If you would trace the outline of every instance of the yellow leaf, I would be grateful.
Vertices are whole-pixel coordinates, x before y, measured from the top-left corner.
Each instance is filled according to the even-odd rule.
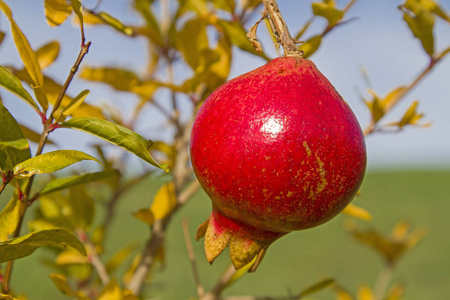
[[[424,228],[418,228],[412,232],[408,238],[406,242],[407,247],[410,249],[414,247],[424,238],[428,235],[428,229]]]
[[[15,298],[10,295],[8,295],[0,293],[0,300],[20,300],[17,298]]]
[[[401,86],[399,87],[398,87],[389,92],[386,96],[382,101],[382,104],[386,111],[390,109],[394,104],[398,102],[398,100],[404,96],[407,91],[407,88],[402,86]]]
[[[393,229],[391,235],[393,239],[393,240],[400,241],[404,241],[408,234],[411,226],[410,226],[409,222],[403,221],[401,221],[397,223]]]
[[[55,264],[61,266],[79,264],[84,264],[88,263],[87,258],[76,251],[72,250],[73,249],[69,249],[60,253],[59,253],[55,260]]]
[[[383,117],[385,113],[385,109],[382,101],[374,91],[370,89],[368,89],[368,93],[373,97],[372,101],[366,101],[365,99],[365,102],[371,112],[373,122],[376,123]]]
[[[395,284],[388,292],[386,297],[385,300],[400,300],[402,299],[405,292],[405,287],[401,284]]]
[[[343,288],[338,286],[335,288],[336,300],[354,300],[354,297],[347,291]]]
[[[311,38],[302,44],[302,45],[298,48],[304,52],[303,57],[306,58],[307,58],[317,51],[320,46],[322,38],[322,36],[318,35]]]
[[[153,199],[153,201],[150,209],[153,214],[156,220],[161,220],[167,216],[176,208],[177,204],[174,185],[173,182],[169,182],[161,187],[157,192]]]
[[[116,280],[112,279],[104,289],[100,295],[97,299],[98,300],[123,300],[123,294]]]
[[[362,285],[358,290],[358,300],[376,300],[371,290],[367,285]]]
[[[0,10],[2,10],[9,20],[11,25],[11,29],[15,45],[24,64],[27,71],[33,82],[33,87],[37,100],[45,112],[48,108],[48,102],[45,94],[43,91],[43,87],[44,81],[41,69],[39,64],[35,53],[32,49],[28,41],[12,17],[12,13],[9,7],[1,0],[0,1]]]
[[[131,254],[138,248],[139,244],[135,243],[132,243],[120,250],[115,254],[113,256],[105,265],[105,267],[108,273],[110,273],[117,269],[126,259],[128,259]]]
[[[360,219],[367,221],[370,221],[372,218],[371,214],[366,210],[365,209],[355,205],[351,204],[349,204],[343,211],[344,214]]]
[[[237,270],[225,284],[224,287],[225,288],[229,286],[236,281],[246,274],[247,274],[249,269],[252,267],[255,262],[257,258],[257,256],[255,256],[252,261],[248,263],[248,264]]]
[[[41,69],[44,69],[52,64],[57,58],[59,54],[60,50],[60,45],[58,41],[52,41],[37,50],[36,53],[37,59]]]
[[[67,0],[44,0],[44,9],[47,23],[52,27],[57,26],[61,24],[69,17],[72,12],[72,7]]]
[[[80,27],[82,40],[82,43],[84,43],[84,28],[83,17],[81,0],[70,0],[73,10],[75,13],[78,19]]]

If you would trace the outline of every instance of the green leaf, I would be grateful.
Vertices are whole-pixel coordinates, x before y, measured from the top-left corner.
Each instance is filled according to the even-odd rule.
[[[303,57],[306,58],[307,58],[317,51],[320,46],[322,40],[322,36],[320,34],[309,39],[298,48],[304,52]]]
[[[151,156],[149,150],[149,146],[153,143],[147,140],[143,137],[127,128],[120,126],[108,121],[89,117],[77,117],[79,118],[74,118],[62,123],[63,127],[71,128],[81,130],[89,133],[129,151],[152,165],[162,169],[168,171],[166,166],[158,164]]]
[[[16,165],[13,170],[15,176],[29,177],[35,174],[51,173],[64,168],[82,160],[92,160],[100,163],[100,161],[90,155],[80,151],[74,150],[57,150],[51,152],[42,154],[29,159]]]
[[[76,250],[80,253],[86,256],[87,254],[83,244],[74,236],[66,230],[62,229],[54,229],[52,230],[44,230],[30,233],[20,237],[11,239],[7,241],[0,243],[0,263],[15,260],[32,254],[37,249],[43,246],[52,246],[65,248],[70,247]]]
[[[1,0],[0,1],[0,10],[2,10],[9,20],[11,25],[11,29],[13,37],[16,47],[23,62],[34,84],[33,88],[37,99],[44,111],[46,111],[48,107],[48,102],[45,95],[43,91],[43,76],[35,53],[32,49],[28,41],[12,17],[12,13],[9,7]]]
[[[68,283],[67,279],[64,275],[55,273],[50,275],[50,278],[61,293],[69,297],[74,298],[80,300],[89,300],[91,299],[84,294],[84,293],[77,291],[71,287]]]
[[[84,184],[91,183],[97,181],[103,180],[110,177],[119,175],[119,171],[114,169],[110,170],[104,171],[101,172],[91,173],[81,175],[77,175],[68,177],[57,178],[49,182],[43,189],[38,192],[40,196],[71,187]]]
[[[24,138],[13,141],[0,141],[0,148],[5,147],[10,147],[19,150],[25,150],[29,148],[29,146],[28,141]]]
[[[57,58],[59,54],[60,50],[60,45],[58,41],[52,41],[39,48],[36,52],[36,56],[41,69],[41,70],[44,69],[52,64]]]
[[[335,283],[335,280],[334,279],[330,279],[328,278],[316,283],[305,289],[300,293],[300,298],[302,298],[318,292],[330,286]]]
[[[226,35],[230,39],[231,43],[237,46],[242,50],[261,57],[267,60],[271,60],[263,53],[258,53],[254,48],[252,44],[247,37],[247,33],[242,24],[235,22],[218,19],[217,22],[218,28],[222,30]]]
[[[9,235],[11,235],[15,230],[19,220],[20,214],[19,210],[20,204],[17,195],[13,195],[13,196],[6,206],[3,209],[0,213],[0,242],[7,240]]]
[[[312,8],[314,15],[324,17],[329,22],[328,26],[331,27],[337,24],[344,16],[344,12],[336,8],[335,5],[334,1],[325,1],[323,2],[313,2],[312,4]]]
[[[70,0],[73,10],[78,18],[83,42],[84,44],[84,26],[83,17],[81,0]]]
[[[3,130],[0,130],[0,142],[7,143],[25,139],[18,123],[5,107],[0,102],[0,128]],[[12,170],[15,165],[24,161],[30,158],[31,154],[30,153],[29,147],[25,149],[21,150],[10,147],[0,147],[0,169],[4,171]]]
[[[0,66],[0,85],[2,86],[11,92],[15,94],[24,100],[37,111],[39,111],[39,108],[33,99],[23,86],[20,80],[15,76],[6,68],[2,66]]]
[[[47,22],[52,28],[61,24],[69,17],[72,12],[72,7],[67,0],[44,0],[44,10]]]

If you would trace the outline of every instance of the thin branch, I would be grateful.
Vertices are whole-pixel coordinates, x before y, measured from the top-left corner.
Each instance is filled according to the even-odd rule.
[[[197,290],[197,294],[200,299],[204,296],[204,292],[205,292],[204,288],[201,283],[199,272],[193,247],[190,237],[187,220],[184,220],[182,224],[183,232],[189,259],[190,261],[193,274]]]
[[[77,232],[77,234],[80,240],[85,244],[88,254],[88,260],[89,262],[93,267],[96,271],[101,281],[103,286],[105,286],[110,282],[110,278],[108,273],[104,264],[101,260],[96,251],[94,244],[89,240],[87,234],[83,231],[79,231],[81,232]]]
[[[284,52],[284,56],[297,57],[303,57],[303,52],[297,48],[296,41],[292,37],[278,7],[276,0],[263,0],[263,3],[267,12],[269,16],[269,23],[272,29],[273,34],[277,41],[279,43],[283,46]]]
[[[229,266],[222,275],[216,284],[210,292],[209,292],[202,298],[199,300],[219,300],[222,292],[226,286],[229,281],[235,273],[236,271],[235,267],[231,264]]]
[[[392,277],[393,273],[393,267],[391,264],[387,263],[383,269],[380,272],[374,287],[374,296],[375,300],[383,300]]]

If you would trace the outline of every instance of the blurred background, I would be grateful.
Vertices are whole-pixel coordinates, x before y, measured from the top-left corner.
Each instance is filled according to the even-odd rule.
[[[362,195],[354,202],[372,213],[374,226],[387,233],[400,220],[409,220],[414,227],[425,226],[430,232],[422,243],[401,261],[392,281],[404,283],[407,291],[405,299],[446,299],[450,293],[450,243],[446,230],[449,225],[447,213],[450,209],[450,58],[446,57],[406,97],[384,121],[398,121],[414,100],[419,100],[419,112],[424,113],[423,123],[431,122],[431,126],[426,128],[409,126],[398,132],[372,134],[367,138],[368,160],[368,174],[362,188]],[[386,95],[392,88],[409,83],[427,66],[429,59],[418,40],[413,37],[398,8],[402,1],[384,0],[375,1],[359,0],[346,15],[349,22],[338,27],[325,37],[320,48],[311,58],[349,104],[364,128],[370,123],[370,114],[362,98],[368,97],[367,88],[373,89],[380,96]],[[288,235],[272,246],[258,272],[248,276],[228,290],[227,294],[285,295],[296,291],[325,277],[338,278],[340,284],[353,290],[363,284],[372,284],[377,278],[383,261],[372,251],[356,243],[342,227],[345,218],[340,216],[325,225],[304,232]],[[187,299],[196,295],[181,230],[181,220],[188,218],[191,232],[208,216],[210,205],[206,195],[201,192],[177,215],[169,233],[167,265],[150,290],[156,299]],[[55,39],[62,43],[59,59],[45,71],[60,82],[65,79],[79,51],[79,29],[74,22],[67,22],[58,27],[50,28],[45,21],[43,1],[29,0],[4,0],[12,9],[15,19],[35,49]],[[126,37],[105,26],[86,27],[86,38],[93,43],[82,65],[123,67],[144,74],[147,61],[147,44],[143,39]],[[130,216],[132,212],[147,204],[158,187],[168,179],[163,176],[142,184],[139,188],[123,196],[125,200],[120,203],[119,216],[114,224],[114,246],[145,236],[147,229]],[[50,257],[48,252],[39,249],[38,254],[19,261],[13,279],[18,290],[23,290],[34,295],[31,299],[64,299],[48,279],[48,272],[37,266]],[[84,89],[92,91],[86,101],[93,104],[110,103],[124,108],[122,115],[126,119],[131,117],[131,108],[138,100],[132,94],[118,92],[108,87],[76,78],[71,85],[68,92],[73,95]],[[311,1],[281,1],[279,7],[291,31],[296,33],[311,15]],[[7,92],[0,90],[5,105],[19,121],[33,128],[39,128],[40,120],[28,106]],[[88,145],[98,140],[78,131],[67,135],[65,130],[57,130],[51,137],[59,142],[53,147],[82,150],[94,155]],[[146,113],[137,122],[137,131],[148,139],[169,138],[161,135],[166,129],[156,110],[146,107]],[[227,257],[223,254],[211,268],[202,257],[202,243],[194,243],[201,274],[206,286],[211,286],[227,264]],[[139,24],[141,20],[126,0],[108,0],[100,7],[127,24]],[[235,48],[230,79],[265,64],[263,59],[245,53]],[[21,63],[11,37],[8,33],[0,47],[0,63],[20,67]],[[438,53],[450,45],[450,24],[439,20],[435,25],[435,43]],[[266,29],[262,25],[257,34],[267,54],[274,59],[278,54]],[[9,22],[0,14],[0,31],[9,33]],[[331,292],[323,292],[312,299],[335,299]],[[309,30],[323,28],[326,23],[316,20]],[[161,92],[154,97],[164,105],[167,95]],[[441,0],[440,4],[446,11],[450,12],[450,1]],[[98,1],[82,1],[85,7],[94,7]],[[346,1],[336,1],[339,7],[345,6]],[[135,228],[132,233],[125,231],[126,226]],[[256,16],[249,24],[256,22],[260,16]],[[143,163],[132,160],[138,167]]]

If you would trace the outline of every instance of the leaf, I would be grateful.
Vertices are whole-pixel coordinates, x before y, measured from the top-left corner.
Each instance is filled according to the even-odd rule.
[[[0,293],[0,300],[20,300],[20,299],[12,297],[11,295],[8,295]]]
[[[134,7],[141,15],[145,21],[145,26],[139,29],[141,30],[140,34],[148,37],[153,44],[160,46],[164,46],[164,41],[160,29],[160,27],[152,9],[152,5],[149,5],[148,0],[134,0]]]
[[[312,8],[314,15],[324,17],[328,22],[328,27],[331,27],[336,25],[344,16],[344,12],[336,8],[335,5],[334,1],[325,1],[323,2],[313,2],[312,4]]]
[[[133,216],[139,220],[145,223],[149,226],[153,225],[155,218],[151,210],[147,208],[143,208],[134,213]]]
[[[29,146],[28,141],[24,138],[21,139],[13,141],[0,141],[0,148],[5,147],[9,147],[13,148],[17,150],[25,150],[29,148]]]
[[[177,204],[175,192],[175,188],[173,182],[170,182],[165,184],[159,189],[155,195],[150,209],[153,214],[156,220],[161,220],[167,216],[176,208]]]
[[[236,6],[235,0],[211,0],[214,6],[218,8],[233,14],[235,10],[235,6]]]
[[[36,56],[41,69],[41,70],[46,68],[52,64],[57,58],[59,54],[60,50],[60,45],[58,41],[52,41],[39,48],[36,52]]]
[[[386,111],[390,109],[393,105],[399,101],[399,99],[403,97],[408,90],[408,88],[403,86],[399,86],[401,87],[398,87],[389,92],[386,97],[382,100],[382,106],[386,108],[385,109]]]
[[[71,223],[75,229],[81,229],[87,231],[90,227],[94,219],[95,211],[95,204],[93,200],[86,192],[84,188],[76,187],[78,188],[71,188],[69,191],[69,196],[62,201],[60,201],[64,215]]]
[[[105,12],[98,12],[100,13],[91,14],[89,15],[93,16],[99,20],[100,20],[100,22],[94,24],[104,24],[108,25],[117,31],[124,34],[128,36],[134,36],[135,34],[133,28],[123,24],[120,20],[116,18]]]
[[[19,140],[25,139],[18,123],[4,106],[0,102],[0,128],[3,130],[0,130],[0,142],[6,143]],[[23,150],[16,149],[12,147],[0,147],[0,169],[4,171],[12,170],[15,165],[24,161],[30,158],[31,154],[30,153],[29,147]]]
[[[403,10],[403,17],[405,21],[409,27],[414,36],[420,40],[424,49],[430,57],[434,54],[434,42],[433,29],[435,21],[435,18],[432,12],[427,9],[427,7],[423,6],[420,2],[410,3],[413,1],[407,1],[407,3],[401,7]]]
[[[398,124],[399,127],[401,128],[408,124],[412,124],[416,123],[417,120],[421,118],[421,115],[418,115],[416,111],[419,103],[417,100],[412,103],[412,104],[405,113],[402,118]]]
[[[74,118],[62,123],[63,127],[71,128],[81,130],[90,133],[120,147],[129,151],[152,165],[167,171],[166,166],[158,164],[151,156],[148,149],[149,141],[138,134],[124,127],[120,126],[108,121],[89,117],[77,117],[79,118]]]
[[[309,39],[300,46],[299,49],[303,51],[304,54],[303,55],[304,58],[308,58],[310,56],[315,53],[320,46],[322,40],[322,36],[320,34]]]
[[[363,220],[368,221],[370,221],[372,218],[371,214],[366,210],[358,206],[351,204],[349,204],[343,211],[344,214]]]
[[[257,256],[256,256],[252,259],[253,260],[241,268],[236,270],[235,272],[225,284],[224,287],[224,289],[228,287],[239,279],[243,276],[248,273],[249,269],[253,266],[257,258]]]
[[[343,288],[339,286],[336,286],[335,288],[336,300],[354,300],[354,298],[348,291]]]
[[[51,152],[42,154],[29,159],[16,165],[13,170],[15,176],[29,177],[35,174],[51,173],[64,168],[82,160],[92,160],[101,163],[98,160],[90,155],[80,151],[74,150],[57,150]]]
[[[65,248],[70,247],[76,250],[80,253],[86,256],[87,254],[85,248],[78,239],[66,230],[62,229],[54,229],[52,230],[44,230],[30,233],[20,237],[11,239],[7,241],[0,243],[0,263],[15,260],[32,254],[37,249],[43,246],[52,246]]]
[[[113,256],[105,265],[105,267],[108,273],[109,274],[116,270],[121,264],[125,262],[136,249],[138,249],[139,245],[138,243],[131,243],[126,246],[113,255]]]
[[[80,264],[87,264],[88,262],[87,257],[86,257],[82,255],[78,252],[71,249],[68,249],[68,250],[60,252],[56,258],[55,260],[55,264],[59,266],[75,265]]]
[[[0,32],[0,45],[3,41],[5,36],[5,33],[1,31]]]
[[[405,292],[405,287],[401,284],[394,284],[394,285],[387,293],[385,300],[402,300]]]
[[[2,66],[0,66],[0,85],[2,86],[11,92],[15,94],[24,100],[32,107],[37,111],[39,111],[39,108],[32,97],[30,95],[25,89],[22,84],[20,80],[9,71],[9,70]]]
[[[84,90],[78,94],[75,98],[71,100],[71,102],[66,105],[61,107],[63,109],[59,109],[54,113],[55,119],[59,122],[63,122],[67,117],[68,116],[75,112],[83,103],[86,97],[90,94],[90,90]]]
[[[305,297],[323,290],[323,289],[327,288],[335,283],[335,280],[333,279],[328,278],[326,279],[325,279],[316,283],[305,289],[299,294],[301,295],[300,298],[301,298]]]
[[[57,178],[48,183],[42,190],[40,190],[38,194],[41,196],[47,194],[60,190],[79,185],[90,183],[112,177],[113,176],[119,176],[119,171],[114,169],[100,172],[83,174],[84,175],[78,175],[67,177]]]
[[[383,117],[385,113],[385,109],[382,101],[377,94],[373,91],[369,89],[368,93],[372,95],[372,101],[370,101],[364,100],[371,113],[373,123],[376,123]]]
[[[367,285],[363,285],[359,287],[358,292],[358,299],[361,300],[375,300],[375,296],[373,294],[372,290]]]
[[[32,49],[27,39],[13,19],[11,9],[1,0],[0,1],[0,8],[4,13],[10,21],[12,34],[16,47],[23,62],[34,84],[33,88],[37,99],[44,111],[46,111],[48,107],[48,103],[45,95],[42,90],[43,84],[43,76],[38,62],[35,53]]]
[[[3,209],[0,213],[0,242],[7,240],[9,235],[11,235],[15,230],[19,220],[20,214],[19,210],[20,204],[17,195],[13,195],[13,196],[6,206]]]
[[[73,10],[77,17],[78,18],[81,32],[82,40],[82,44],[84,44],[84,28],[83,17],[81,0],[70,0]]]
[[[123,294],[116,280],[112,279],[106,286],[101,293],[97,300],[122,300],[123,298]]]
[[[44,0],[44,9],[47,23],[52,27],[57,26],[61,24],[69,17],[72,12],[72,7],[67,0]]]
[[[55,273],[54,273],[50,275],[51,279],[60,292],[66,296],[80,300],[89,300],[89,299],[84,293],[77,291],[71,287],[68,283],[67,279],[64,275]]]
[[[247,33],[242,24],[235,22],[218,19],[217,22],[218,28],[222,30],[230,40],[232,44],[236,45],[238,47],[242,50],[261,57],[267,60],[271,60],[263,53],[258,53],[254,48],[252,44],[247,37]]]
[[[200,62],[201,55],[198,54],[204,49],[209,49],[207,33],[206,32],[207,25],[204,19],[197,18],[190,20],[186,23],[178,34],[178,48],[182,54],[184,59],[189,66],[194,70],[197,68]]]

